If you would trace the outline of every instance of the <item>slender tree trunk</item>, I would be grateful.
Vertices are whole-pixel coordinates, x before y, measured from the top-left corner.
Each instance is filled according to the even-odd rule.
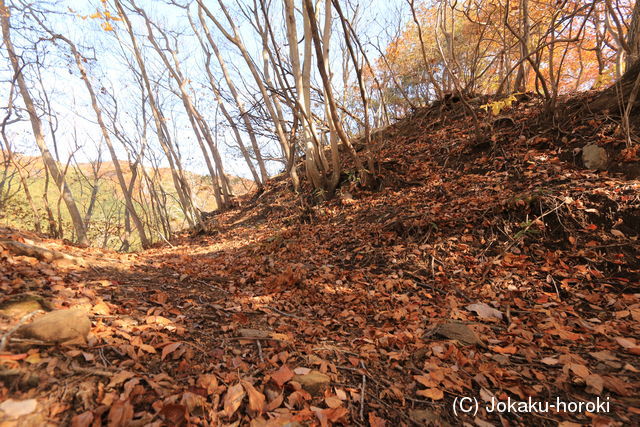
[[[82,79],[90,96],[92,107],[95,113],[97,121],[110,154],[115,170],[117,179],[125,201],[125,206],[135,226],[139,236],[142,247],[146,249],[150,246],[150,242],[146,235],[143,224],[135,208],[125,180],[124,175],[109,133],[103,119],[103,115],[94,90],[83,62],[83,57],[81,56],[74,43],[67,38],[61,35],[54,35],[54,37],[63,41],[69,46],[73,55]]]
[[[626,59],[626,67],[627,69],[631,68],[633,64],[640,60],[640,1],[636,0],[632,15],[631,23],[630,24],[627,35],[627,43],[629,50]]]
[[[200,222],[200,217],[198,212],[195,208],[189,192],[188,184],[183,176],[181,163],[170,142],[168,130],[166,126],[165,119],[158,107],[156,100],[138,44],[137,39],[135,35],[130,21],[121,4],[120,0],[115,0],[115,5],[127,28],[128,33],[132,43],[133,51],[145,88],[147,92],[158,135],[158,139],[170,165],[174,186],[179,198],[180,204],[186,219],[191,227]]]
[[[68,209],[77,237],[78,242],[85,245],[89,243],[84,223],[71,191],[67,185],[64,177],[60,172],[57,164],[47,147],[42,129],[42,125],[22,73],[18,58],[13,46],[10,34],[10,15],[4,0],[0,0],[0,20],[2,28],[3,39],[24,103],[29,115],[30,120],[35,139],[45,164],[57,185],[62,191],[62,197]]]
[[[220,66],[225,81],[234,101],[249,137],[251,145],[260,173],[260,179],[256,179],[255,169],[245,148],[235,122],[231,117],[223,103],[220,91],[216,84],[210,69],[210,58],[211,54],[205,49],[205,54],[207,55],[206,68],[208,74],[210,85],[217,99],[222,111],[233,130],[241,151],[246,160],[254,178],[259,185],[264,184],[268,178],[264,160],[260,151],[255,132],[248,113],[228,70],[226,63],[220,53],[218,46],[211,35],[202,13],[202,8],[198,7],[198,16],[208,42]],[[201,45],[205,48],[204,43],[200,39]]]
[[[527,66],[526,59],[529,55],[530,31],[529,8],[529,0],[521,0],[520,5],[521,18],[522,36],[520,40],[520,63],[516,77],[514,87],[516,91],[524,92],[526,90]]]
[[[203,3],[202,0],[196,0],[198,4],[209,18],[226,38],[237,47],[243,58],[259,89],[266,107],[274,124],[275,132],[278,137],[282,150],[283,155],[288,165],[288,172],[292,180],[295,189],[298,190],[300,185],[293,159],[295,155],[295,151],[288,140],[283,125],[283,118],[282,114],[278,109],[277,99],[270,96],[255,65],[239,35],[239,31],[223,3],[219,0],[218,2],[228,22],[232,29],[233,34],[229,33],[220,22]]]

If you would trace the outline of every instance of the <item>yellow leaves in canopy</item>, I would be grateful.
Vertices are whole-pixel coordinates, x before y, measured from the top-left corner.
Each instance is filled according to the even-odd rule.
[[[105,9],[104,16],[106,20],[118,21],[122,21],[122,17],[121,19],[120,17],[111,15],[109,11]]]
[[[508,108],[517,100],[516,96],[518,93],[510,95],[509,97],[496,101],[479,106],[486,111],[490,108],[493,115],[498,115],[503,109]]]
[[[103,11],[97,11],[90,15],[78,15],[81,19],[86,20],[87,18],[94,19],[100,19],[104,21],[101,24],[101,28],[105,31],[113,31],[114,29],[109,21],[115,21],[117,22],[122,21],[122,17],[112,15],[107,9]],[[102,2],[105,3],[105,1]]]

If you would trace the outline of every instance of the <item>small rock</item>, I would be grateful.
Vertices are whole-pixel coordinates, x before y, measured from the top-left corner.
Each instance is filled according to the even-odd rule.
[[[10,399],[8,399],[0,404],[0,411],[10,418],[18,418],[30,414],[36,410],[37,406],[37,402],[35,399],[21,400],[21,401]]]
[[[301,384],[302,388],[308,392],[313,396],[317,396],[321,394],[328,386],[330,382],[330,377],[316,370],[313,370],[308,373],[303,375],[295,375],[292,380]]]
[[[40,310],[50,311],[51,307],[49,303],[41,297],[37,295],[23,294],[13,296],[9,299],[1,303],[0,304],[0,313],[11,318],[18,319],[29,313]]]
[[[608,157],[605,149],[594,144],[590,144],[583,147],[582,154],[583,162],[586,168],[591,169],[602,170],[606,170],[607,168]]]
[[[17,334],[26,338],[30,338],[52,343],[69,342],[84,342],[91,329],[91,321],[85,312],[75,309],[70,309],[66,310],[56,310],[39,317],[30,324],[24,325],[18,329]]]

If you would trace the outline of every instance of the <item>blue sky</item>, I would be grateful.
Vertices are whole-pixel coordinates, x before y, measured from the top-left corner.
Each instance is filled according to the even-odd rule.
[[[73,40],[87,57],[96,58],[88,63],[92,80],[97,91],[103,88],[108,96],[100,95],[106,110],[112,109],[111,96],[118,101],[123,129],[133,141],[141,136],[135,131],[134,118],[139,115],[139,92],[132,74],[125,64],[124,57],[130,53],[120,48],[115,37],[127,38],[121,23],[113,23],[117,30],[109,33],[100,28],[101,20],[83,19],[66,11],[71,8],[80,15],[89,15],[102,8],[99,1],[83,1],[63,0],[47,6],[43,3],[36,6],[68,13],[50,13],[46,15],[51,28]],[[43,41],[39,44],[41,59],[46,65],[42,70],[42,78],[57,118],[58,128],[57,137],[61,159],[64,163],[72,152],[79,163],[97,158],[97,147],[101,137],[85,88],[63,45],[57,48]],[[215,107],[212,93],[206,89],[200,47],[191,30],[182,10],[158,0],[141,0],[136,3],[161,25],[184,33],[180,40],[179,56],[183,62],[183,70],[191,80],[196,102],[202,107],[211,127],[214,128]],[[362,38],[384,47],[394,31],[406,18],[399,10],[406,12],[404,0],[361,2],[358,30]],[[200,151],[178,98],[165,94],[161,99],[187,168],[192,171],[205,174],[206,170]],[[219,147],[223,156],[227,173],[250,178],[248,169],[236,150],[226,146],[234,143],[228,130],[219,133]],[[237,85],[242,88],[242,74],[247,86],[252,87],[252,81],[237,53],[210,24],[228,62],[236,71]],[[22,152],[36,154],[35,145],[27,122],[13,126],[8,130],[15,150]],[[339,45],[342,36],[336,24],[334,28],[331,63],[336,87],[341,87],[342,69]],[[260,48],[255,34],[243,17],[235,12],[244,41],[253,52],[255,58],[259,58]],[[150,49],[145,49],[148,67],[153,75],[161,77],[163,68],[158,58]],[[13,30],[14,43],[20,48],[30,46],[34,34]],[[146,31],[141,22],[130,15],[141,43],[145,42]],[[33,68],[27,68],[26,73],[36,96],[39,89]],[[7,64],[2,64],[2,81],[7,81],[10,75]],[[7,83],[0,83],[1,99],[5,99],[9,89]],[[160,148],[152,136],[149,140],[151,149],[160,154]],[[278,148],[272,143],[265,151],[278,155]],[[368,55],[372,61],[377,56],[375,49],[368,47]],[[125,150],[119,146],[119,158],[126,159]],[[237,10],[237,3],[228,1],[230,10]],[[272,162],[270,169],[275,173],[280,166]],[[13,16],[13,25],[19,24],[19,16]],[[25,58],[34,58],[33,53],[25,52]],[[214,9],[214,0],[206,3]],[[110,12],[115,13],[115,7],[109,6]],[[51,146],[51,134],[46,139]],[[223,121],[222,115],[218,113],[218,119]],[[225,129],[221,121],[220,128]]]

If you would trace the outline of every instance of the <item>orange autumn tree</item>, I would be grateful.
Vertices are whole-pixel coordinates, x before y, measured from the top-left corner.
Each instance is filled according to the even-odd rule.
[[[464,92],[482,94],[504,94],[527,91],[538,92],[552,102],[562,93],[593,88],[609,83],[621,75],[622,51],[616,40],[624,39],[626,24],[630,19],[633,2],[629,0],[618,2],[615,7],[604,0],[589,2],[577,0],[541,0],[534,3],[529,0],[484,0],[425,2],[417,3],[407,0],[411,16],[400,35],[393,40],[376,62],[376,73],[387,89],[385,99],[390,105],[389,109],[402,111],[409,104],[425,104],[455,90],[455,82]]]

